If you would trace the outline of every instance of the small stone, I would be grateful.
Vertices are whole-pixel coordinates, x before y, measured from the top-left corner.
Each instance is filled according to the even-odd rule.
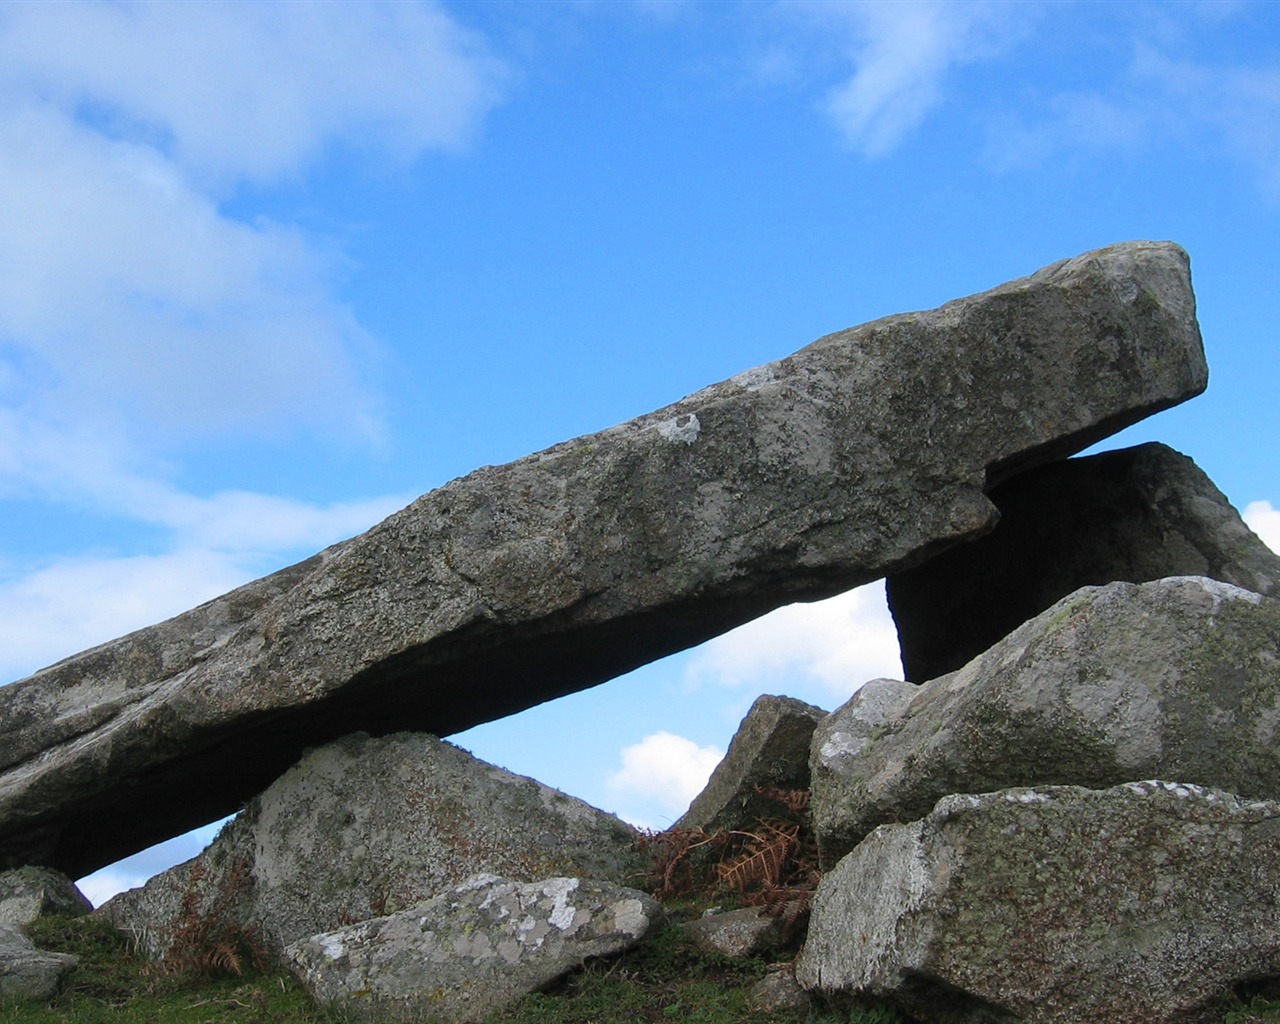
[[[757,907],[747,907],[731,911],[708,914],[683,925],[685,932],[700,949],[737,957],[753,957],[779,948],[783,943],[783,925],[780,917],[764,913]]]
[[[352,1018],[367,1020],[416,1021],[424,1017],[440,1024],[465,1024],[556,980],[589,958],[616,955],[641,942],[662,919],[661,907],[647,894],[612,884],[573,878],[552,878],[526,884],[483,874],[428,902],[396,914],[295,942],[285,950],[286,963],[316,1002]]]

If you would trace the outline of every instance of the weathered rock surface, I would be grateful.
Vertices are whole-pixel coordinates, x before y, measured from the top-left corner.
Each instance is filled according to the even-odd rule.
[[[828,714],[825,710],[790,697],[763,695],[754,702],[731,741],[725,756],[713,772],[704,790],[695,798],[687,812],[675,823],[674,828],[736,829],[752,827],[759,818],[777,817],[778,804],[758,789],[800,790],[809,789],[809,751],[814,728]]]
[[[523,884],[490,876],[479,876],[447,893],[406,911],[296,942],[285,953],[290,968],[317,1002],[361,1019],[416,1021],[425,1018],[445,1024],[475,1021],[491,1010],[545,986],[591,958],[620,953],[640,942],[661,918],[661,907],[644,893],[611,884],[564,877]]]
[[[0,1002],[24,1000],[46,1001],[56,993],[62,978],[78,964],[78,958],[68,954],[46,952],[38,949],[19,928],[0,924]]]
[[[759,907],[745,907],[740,909],[704,913],[700,918],[687,922],[681,927],[699,948],[729,956],[744,957],[757,956],[783,946],[783,922],[780,916],[765,914]]]
[[[1043,465],[1009,480],[988,493],[1002,515],[994,530],[979,540],[960,545],[886,580],[889,603],[898,629],[906,678],[919,683],[955,671],[1026,621],[1081,587],[1123,581],[1136,583],[1180,575],[1206,576],[1271,596],[1280,590],[1280,557],[1254,535],[1222,493],[1190,459],[1159,443]]]
[[[24,867],[0,873],[0,925],[24,928],[40,917],[51,914],[85,914],[92,910],[92,905],[70,879],[56,871],[36,866]]]
[[[897,315],[826,337],[787,358],[742,374],[649,415],[499,467],[486,467],[433,491],[363,535],[159,625],[83,653],[0,690],[0,867],[42,862],[76,877],[150,844],[233,811],[297,760],[303,750],[359,728],[376,734],[408,728],[447,734],[586,687],[703,640],[788,602],[821,598],[900,570],[992,526],[996,513],[983,490],[1033,465],[1070,455],[1121,427],[1200,392],[1207,380],[1185,253],[1170,243],[1117,245],[1052,265],[1031,276],[928,312]]]
[[[796,970],[803,986],[830,994],[862,993],[893,1000],[926,1020],[940,1024],[1015,1021],[1037,1024],[1148,1024],[1220,1020],[1209,1007],[1239,982],[1280,975],[1280,927],[1274,911],[1280,895],[1280,803],[1244,801],[1222,792],[1178,784],[1145,781],[1099,791],[1070,787],[1023,788],[976,796],[948,796],[921,822],[882,826],[822,880],[816,895],[807,943]]]
[[[879,824],[919,819],[946,794],[986,792],[1020,785],[1069,784],[1103,788],[1137,778],[1177,778],[1254,797],[1280,798],[1280,601],[1203,577],[1177,577],[1138,585],[1123,583],[1081,589],[1017,630],[961,670],[920,686],[886,679],[869,683],[814,731],[811,810],[823,864],[833,864]]]
[[[378,739],[358,734],[311,752],[245,808],[202,854],[107,902],[97,913],[134,935],[152,957],[163,956],[179,927],[187,891],[199,892],[198,911],[253,931],[273,951],[294,940],[420,904],[477,873],[488,872],[524,881],[569,873],[620,882],[638,870],[634,830],[620,820],[559,791],[478,760],[454,745],[424,734],[400,734]]]

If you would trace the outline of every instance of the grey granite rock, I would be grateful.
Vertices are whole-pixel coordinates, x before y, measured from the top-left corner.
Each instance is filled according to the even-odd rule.
[[[824,877],[816,894],[806,946],[797,965],[797,978],[805,988],[836,998],[860,995],[889,999],[931,1024],[986,1024],[1018,1021],[1027,1024],[1206,1024],[1223,1019],[1215,1003],[1240,983],[1280,975],[1280,805],[1180,784],[1144,781],[1099,791],[1073,787],[1017,788],[989,794],[947,796],[922,821],[880,827]]]
[[[898,629],[906,678],[920,683],[960,668],[1014,629],[1080,587],[1120,581],[1139,583],[1171,576],[1202,575],[1271,596],[1280,591],[1280,559],[1246,525],[1224,495],[1190,459],[1159,443],[1048,464],[1013,478],[988,493],[1002,515],[994,531],[976,541],[959,545],[886,581],[889,603]]]
[[[1172,777],[1256,797],[1280,798],[1280,601],[1203,577],[1178,577],[1141,584],[1120,583],[1084,588],[1045,611],[957,672],[918,686],[898,681],[872,681],[816,728],[813,747],[811,812],[823,862],[831,865],[879,824],[920,819],[944,794],[992,791],[1018,785],[1071,784],[1102,788],[1135,778]]]
[[[80,654],[0,690],[0,868],[40,862],[77,877],[159,840],[233,812],[313,747],[360,728],[376,735],[409,728],[445,735],[583,688],[697,643],[790,601],[819,599],[906,568],[993,525],[996,513],[983,491],[1024,469],[1071,453],[1204,389],[1207,379],[1185,252],[1170,243],[1137,242],[1107,247],[932,311],[899,315],[827,336],[785,359],[741,374],[648,415],[499,467],[486,467],[431,492],[361,536],[168,621]]]
[[[187,892],[199,893],[196,910],[251,930],[273,952],[293,940],[416,905],[478,873],[488,872],[526,881],[558,874],[579,874],[619,882],[639,870],[635,830],[615,817],[550,787],[483,762],[453,745],[424,734],[400,734],[376,739],[359,733],[310,753],[247,806],[202,854],[107,902],[96,912],[135,937],[149,956],[163,957],[184,913]]]
[[[783,923],[780,917],[765,913],[758,907],[745,907],[736,910],[708,912],[697,918],[682,925],[685,932],[699,948],[729,956],[744,957],[757,956],[777,949],[783,945]]]
[[[78,964],[78,958],[72,955],[47,952],[37,949],[19,928],[0,925],[0,1003],[8,1001],[42,1001],[51,998],[57,991],[63,977]]]
[[[319,1005],[334,1008],[355,1019],[413,1021],[426,1019],[443,1024],[466,1024],[521,996],[540,989],[582,964],[585,959],[620,953],[640,942],[661,919],[660,905],[641,892],[606,883],[564,877],[526,883],[480,875],[449,892],[403,912],[296,942],[285,951],[288,965]]]
[[[45,868],[29,865],[16,869],[0,873],[0,926],[12,926],[24,928],[40,917],[51,914],[85,914],[92,910],[92,905],[70,879],[58,872]]]
[[[790,697],[762,695],[753,704],[730,743],[728,751],[686,813],[675,823],[674,828],[732,829],[753,827],[758,819],[779,816],[779,805],[767,795],[769,790],[807,790],[809,786],[809,750],[814,728],[828,713],[822,709]]]

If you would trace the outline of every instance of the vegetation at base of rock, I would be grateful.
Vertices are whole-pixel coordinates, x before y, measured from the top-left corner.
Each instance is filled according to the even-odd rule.
[[[81,961],[59,996],[49,1004],[20,1003],[0,1004],[0,1024],[264,1024],[343,1024],[341,1016],[315,1009],[288,974],[247,970],[244,976],[212,980],[151,973],[123,936],[98,918],[58,916],[40,919],[29,928],[34,941],[44,949],[77,954]],[[486,1018],[482,1024],[582,1024],[619,1021],[699,1024],[914,1024],[886,1004],[840,1010],[800,1009],[771,1015],[746,1009],[747,993],[770,969],[763,961],[730,957],[698,950],[674,928],[667,928],[652,941],[619,958],[591,962],[550,991],[531,995]],[[1223,1024],[1260,1024],[1280,1020],[1280,999],[1254,999],[1224,1011]]]
[[[820,877],[817,849],[808,814],[809,794],[808,790],[786,790],[756,785],[753,792],[776,808],[776,816],[756,819],[748,829],[675,828],[641,837],[640,847],[651,859],[650,871],[642,884],[666,905],[694,902],[703,906],[723,900],[740,906],[756,906],[784,919],[786,934],[798,933],[807,916],[811,897]]]

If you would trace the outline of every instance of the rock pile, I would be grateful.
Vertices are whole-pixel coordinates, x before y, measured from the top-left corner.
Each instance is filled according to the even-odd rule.
[[[928,312],[894,316],[823,338],[793,355],[698,392],[664,409],[500,467],[486,467],[431,492],[361,536],[170,620],[81,654],[0,690],[0,869],[34,862],[77,877],[164,839],[234,812],[313,748],[360,729],[377,736],[405,729],[445,735],[595,684],[729,629],[783,604],[828,596],[901,570],[994,526],[998,513],[984,491],[1023,470],[1074,453],[1114,431],[1203,390],[1207,377],[1185,252],[1168,243],[1129,243],[1054,264],[1031,276]]]
[[[161,958],[181,948],[190,918],[223,919],[289,965],[318,1002],[376,1019],[467,1021],[582,964],[639,943],[663,918],[653,899],[623,885],[635,869],[629,828],[569,797],[480,762],[434,737],[569,692],[704,639],[774,607],[887,576],[909,679],[871,681],[834,713],[775,696],[759,700],[683,829],[741,828],[762,790],[812,788],[810,810],[826,873],[813,896],[808,941],[794,966],[772,972],[753,998],[759,1008],[886,998],[924,1022],[1207,1021],[1234,986],[1280,975],[1280,600],[1280,565],[1191,461],[1159,445],[1069,461],[1090,442],[1203,389],[1206,379],[1185,253],[1168,243],[1127,243],[1063,262],[985,294],[843,332],[638,420],[448,484],[362,536],[167,622],[71,659],[0,691],[0,867],[34,863],[78,874],[247,801],[247,808],[203,855],[98,910]],[[696,941],[735,955],[777,948],[779,928],[733,911],[688,926]]]

